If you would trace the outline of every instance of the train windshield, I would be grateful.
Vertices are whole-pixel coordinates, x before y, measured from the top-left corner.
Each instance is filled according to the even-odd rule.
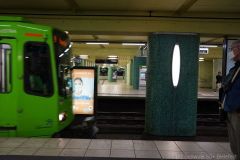
[[[53,33],[54,46],[55,50],[56,63],[57,71],[58,83],[59,95],[63,96],[70,95],[71,83],[68,82],[71,80],[70,73],[70,49],[71,45],[70,40],[67,34],[64,32],[58,30],[54,30]]]
[[[24,46],[24,89],[26,93],[34,95],[43,96],[51,96],[53,93],[52,76],[50,56],[50,52],[48,44],[43,42],[26,42]]]

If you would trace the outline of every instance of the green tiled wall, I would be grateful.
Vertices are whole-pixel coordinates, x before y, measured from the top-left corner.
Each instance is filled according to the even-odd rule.
[[[116,70],[116,67],[109,66],[108,69],[108,81],[111,82],[116,82],[117,80],[118,79],[113,79],[112,75],[113,77],[113,71]]]
[[[146,57],[134,57],[133,62],[133,70],[132,74],[133,84],[133,88],[135,89],[139,89],[139,70],[140,66],[146,65]]]
[[[112,77],[112,73],[113,71],[111,66],[109,66],[108,69],[108,81],[111,82],[113,81]]]
[[[131,59],[130,70],[130,84],[132,87],[133,83],[133,59]]]
[[[200,36],[191,34],[187,35],[181,34],[153,34],[149,36],[149,48],[148,67],[146,99],[146,114],[145,131],[150,134],[165,136],[194,136],[196,132],[197,97],[197,87],[198,65],[199,37]],[[174,46],[177,42],[180,46],[180,51],[181,65],[179,82],[176,88],[173,87],[171,70],[172,72],[172,55]]]

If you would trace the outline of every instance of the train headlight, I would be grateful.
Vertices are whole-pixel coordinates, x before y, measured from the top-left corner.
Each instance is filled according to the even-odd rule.
[[[66,120],[67,116],[68,115],[64,112],[63,112],[59,114],[59,121],[61,122]]]

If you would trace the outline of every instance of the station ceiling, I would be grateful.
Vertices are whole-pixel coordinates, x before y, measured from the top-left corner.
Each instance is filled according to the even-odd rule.
[[[69,32],[72,41],[81,44],[88,41],[99,41],[110,42],[113,44],[107,46],[99,45],[98,48],[119,48],[122,41],[123,42],[146,42],[148,35],[154,32],[188,32],[200,34],[202,44],[215,44],[222,45],[225,36],[240,36],[240,0],[43,0],[39,1],[27,0],[20,0],[22,1],[12,0],[7,1],[0,0],[0,15],[22,16],[34,22],[53,26]],[[79,47],[88,48],[90,46],[79,45]]]

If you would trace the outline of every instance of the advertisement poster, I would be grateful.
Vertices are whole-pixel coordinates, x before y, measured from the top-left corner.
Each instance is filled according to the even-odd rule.
[[[94,73],[94,69],[73,69],[72,74],[73,92],[72,99],[73,97],[73,113],[76,114],[94,114]]]

